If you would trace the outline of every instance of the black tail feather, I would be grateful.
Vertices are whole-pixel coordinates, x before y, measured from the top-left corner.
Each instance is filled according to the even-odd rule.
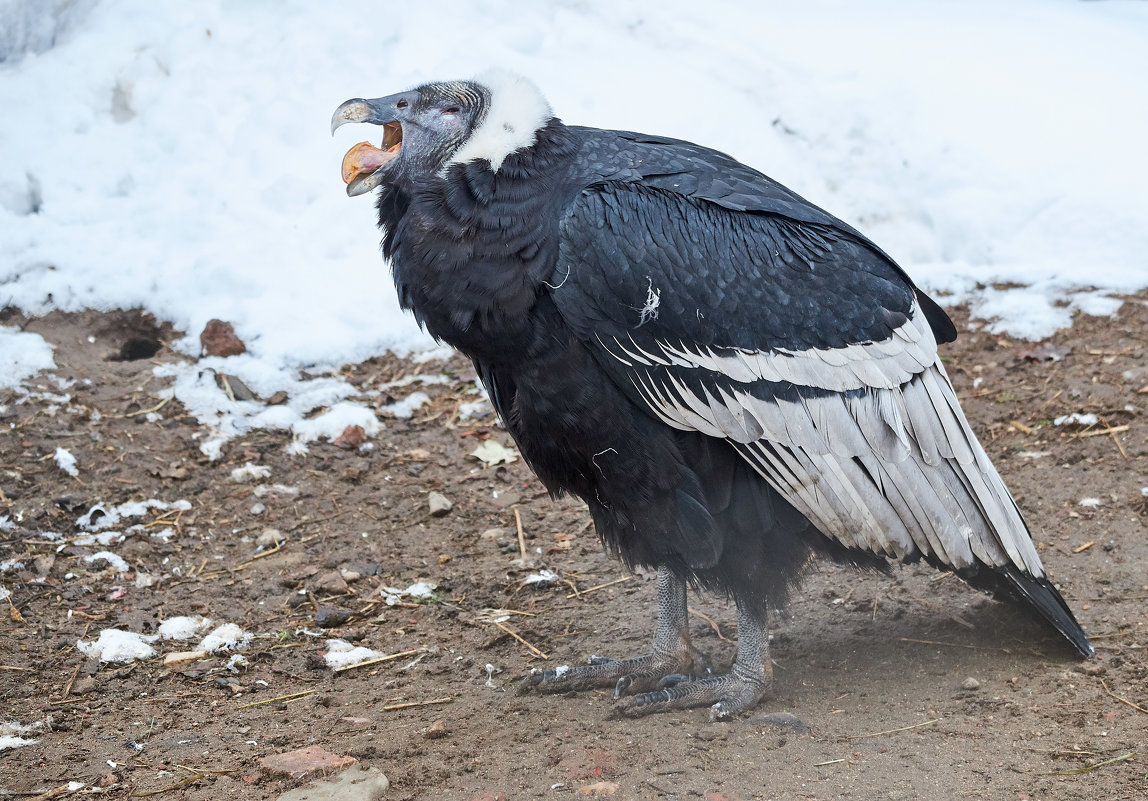
[[[1012,591],[1023,601],[1040,613],[1042,617],[1067,639],[1082,657],[1089,657],[1095,652],[1092,645],[1063,598],[1053,585],[1045,578],[1036,579],[1025,575],[1015,568],[1010,567],[1003,570],[1003,574],[1008,580]]]

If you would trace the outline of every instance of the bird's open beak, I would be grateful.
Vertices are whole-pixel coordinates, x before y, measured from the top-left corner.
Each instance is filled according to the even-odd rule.
[[[417,99],[417,92],[407,92],[377,99],[352,99],[339,106],[332,116],[331,127],[332,133],[343,124],[351,122],[365,122],[383,126],[384,130],[381,149],[365,141],[353,146],[345,155],[342,164],[342,177],[347,186],[347,195],[355,196],[368,192],[382,183],[384,167],[400,155],[403,135],[400,119]]]

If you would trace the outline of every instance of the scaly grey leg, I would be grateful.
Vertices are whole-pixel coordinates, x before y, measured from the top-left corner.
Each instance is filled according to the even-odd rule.
[[[751,708],[772,691],[773,677],[768,645],[768,635],[765,616],[750,614],[739,602],[738,607],[739,630],[737,655],[730,672],[724,675],[693,680],[682,680],[662,689],[620,699],[614,707],[621,715],[635,716],[669,710],[711,705],[710,716],[712,720],[732,717]]]
[[[708,669],[708,659],[691,645],[689,633],[685,583],[663,566],[658,572],[658,620],[651,652],[642,656],[620,659],[591,657],[589,665],[534,672],[523,681],[521,689],[548,692],[562,692],[614,685],[616,699],[624,692],[651,689],[658,686],[663,677],[670,675],[676,680],[680,674],[693,674]]]

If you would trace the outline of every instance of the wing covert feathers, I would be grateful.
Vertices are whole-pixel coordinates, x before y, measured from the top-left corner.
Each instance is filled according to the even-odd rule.
[[[769,353],[659,343],[656,350],[616,339],[601,345],[629,367],[634,387],[657,417],[671,426],[731,440],[759,474],[823,532],[843,545],[905,559],[922,556],[960,570],[976,566],[1013,567],[1037,579],[1045,575],[1018,508],[970,428],[936,352],[935,341],[924,315],[914,308],[914,315],[885,342],[858,344],[836,349]]]

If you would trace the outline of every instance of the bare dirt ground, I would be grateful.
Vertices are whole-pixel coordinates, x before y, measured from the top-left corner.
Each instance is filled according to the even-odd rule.
[[[60,385],[44,375],[0,399],[0,584],[12,593],[0,606],[0,720],[40,726],[22,736],[38,743],[0,752],[0,797],[53,798],[75,794],[162,799],[276,799],[295,783],[260,764],[268,756],[314,745],[384,772],[392,782],[385,799],[582,798],[596,794],[628,799],[1145,799],[1148,795],[1148,484],[1148,295],[1129,298],[1116,319],[1079,318],[1073,328],[1035,345],[975,331],[945,350],[965,409],[1028,517],[1045,564],[1097,646],[1097,658],[1083,662],[1031,617],[924,567],[897,568],[889,579],[822,565],[773,625],[777,697],[741,720],[711,724],[704,708],[633,720],[612,718],[610,692],[518,696],[513,688],[528,669],[580,662],[589,654],[626,655],[646,650],[655,610],[651,577],[631,577],[602,553],[580,503],[550,500],[522,462],[486,469],[468,455],[484,439],[511,444],[492,419],[459,420],[474,375],[462,360],[416,365],[389,356],[347,368],[345,376],[364,390],[415,373],[447,373],[447,383],[392,389],[379,405],[417,389],[433,396],[410,420],[389,419],[371,451],[314,443],[308,456],[288,456],[286,434],[261,431],[231,442],[216,463],[200,454],[202,428],[174,401],[150,413],[165,383],[151,368],[185,357],[145,346],[163,333],[131,313],[60,315],[31,320],[9,310],[6,322],[40,333],[55,345]],[[127,664],[99,663],[76,649],[108,627],[153,635],[162,619],[202,614],[255,635],[232,670],[227,653],[165,667],[163,655],[195,648],[195,642],[156,641],[157,656]],[[718,599],[693,597],[695,643],[723,669],[733,657],[734,611]],[[86,544],[76,520],[93,508],[150,499],[191,504],[186,510],[153,508],[116,526],[125,540]],[[335,673],[321,658],[335,636],[399,658]],[[406,588],[421,579],[438,584],[434,598],[387,605],[381,587]],[[249,462],[268,468],[269,476],[237,484],[230,471]],[[78,459],[78,476],[64,474],[52,457],[61,446]],[[1096,425],[1054,425],[1052,419],[1075,412],[1097,414]],[[431,490],[454,502],[445,517],[428,513]],[[107,549],[127,560],[127,573],[90,556]],[[268,528],[286,540],[277,548],[256,541]],[[789,713],[804,722],[780,726],[770,713]],[[527,583],[545,567],[560,580]],[[519,519],[528,562],[520,562]]]

